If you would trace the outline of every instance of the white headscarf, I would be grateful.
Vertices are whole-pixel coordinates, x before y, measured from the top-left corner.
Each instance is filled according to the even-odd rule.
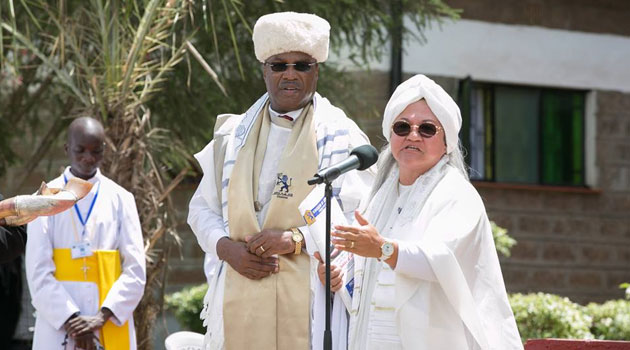
[[[462,122],[461,111],[455,102],[445,90],[432,80],[424,75],[418,74],[407,80],[398,86],[389,101],[384,112],[384,118],[382,124],[383,134],[389,143],[390,139],[391,126],[398,115],[403,112],[407,106],[422,99],[426,101],[430,109],[441,123],[445,133],[446,139],[447,154],[449,154],[458,147],[458,135]]]

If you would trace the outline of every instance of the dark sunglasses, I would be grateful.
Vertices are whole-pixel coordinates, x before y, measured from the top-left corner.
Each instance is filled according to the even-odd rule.
[[[287,70],[289,66],[293,66],[295,70],[299,71],[300,72],[307,72],[311,70],[312,66],[316,65],[317,63],[316,62],[312,63],[305,62],[287,63],[273,63],[265,62],[265,65],[269,65],[272,71],[275,72],[283,72]]]
[[[430,138],[434,136],[439,133],[442,128],[434,123],[428,122],[424,122],[418,125],[412,125],[405,121],[396,121],[392,126],[392,131],[397,135],[401,137],[406,137],[411,133],[412,127],[416,127],[419,134],[424,138]]]

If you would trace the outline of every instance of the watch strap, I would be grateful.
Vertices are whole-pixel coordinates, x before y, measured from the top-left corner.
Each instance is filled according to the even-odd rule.
[[[292,238],[295,244],[295,249],[294,253],[295,255],[299,255],[301,253],[303,238],[303,236],[301,232],[296,228],[292,228],[290,229],[292,232]],[[297,234],[298,235],[302,236],[302,238],[301,240],[297,240],[294,238]]]

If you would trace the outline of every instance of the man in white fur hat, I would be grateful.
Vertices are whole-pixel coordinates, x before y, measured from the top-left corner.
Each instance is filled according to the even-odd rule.
[[[188,221],[204,251],[217,261],[201,315],[207,328],[205,343],[207,349],[244,349],[253,346],[262,349],[306,349],[320,347],[324,308],[313,304],[322,291],[315,271],[316,261],[311,257],[315,250],[314,242],[297,206],[313,188],[306,181],[320,169],[345,159],[353,148],[369,142],[366,136],[342,111],[316,92],[320,64],[327,59],[330,27],[327,21],[315,15],[287,12],[262,16],[254,26],[253,37],[256,56],[261,63],[267,92],[243,114],[218,115],[213,140],[196,157],[205,173],[190,203]],[[373,173],[368,172],[350,172],[333,182],[333,194],[349,216],[358,205],[362,191],[370,185]],[[346,337],[345,323],[335,335]]]

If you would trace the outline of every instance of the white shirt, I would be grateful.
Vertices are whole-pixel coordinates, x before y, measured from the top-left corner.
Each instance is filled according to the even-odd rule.
[[[70,248],[77,240],[73,226],[77,229],[79,237],[83,229],[74,207],[54,216],[38,218],[28,225],[28,238],[26,248],[26,274],[33,305],[37,312],[33,345],[33,349],[61,349],[65,334],[63,324],[73,313],[78,312],[82,315],[95,315],[99,310],[99,296],[97,284],[91,282],[57,281],[54,276],[55,265],[52,259],[53,248]],[[77,206],[84,220],[98,191],[93,210],[86,222],[85,236],[78,239],[89,240],[92,250],[119,250],[123,272],[106,296],[102,306],[111,310],[113,314],[111,321],[120,326],[129,320],[131,349],[136,349],[135,334],[132,315],[143,294],[146,279],[145,274],[145,260],[141,228],[133,195],[97,171],[96,175],[87,181],[95,184],[89,194],[78,202]],[[52,188],[63,188],[65,179],[61,175],[47,185]],[[74,177],[68,168],[63,172],[67,179]],[[70,341],[67,348],[73,348],[74,342]]]
[[[401,343],[396,324],[395,313],[395,290],[394,286],[395,278],[395,273],[385,261],[383,261],[377,278],[377,282],[371,299],[369,325],[368,323],[369,350],[390,350],[401,349]],[[395,232],[391,231],[393,225],[397,218],[401,208],[396,207],[405,203],[411,187],[398,184],[398,196],[388,196],[386,207],[392,208],[387,223],[381,232],[381,235],[387,238],[395,238]]]

